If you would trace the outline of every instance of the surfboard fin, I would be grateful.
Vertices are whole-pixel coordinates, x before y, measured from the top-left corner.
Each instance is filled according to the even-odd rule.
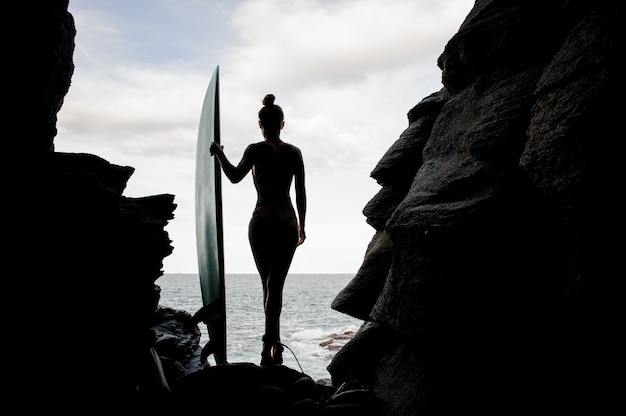
[[[217,298],[211,302],[207,305],[199,309],[192,317],[192,324],[196,325],[202,322],[208,325],[209,318],[213,315],[218,314],[221,308],[222,302],[221,298]]]
[[[208,359],[208,358],[214,351],[215,350],[214,345],[212,341],[208,341],[202,349],[200,355],[200,359],[203,364],[209,364]]]

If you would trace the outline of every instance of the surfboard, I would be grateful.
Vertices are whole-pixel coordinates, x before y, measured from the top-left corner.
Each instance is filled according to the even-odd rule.
[[[216,364],[227,363],[226,344],[226,323],[223,238],[221,180],[221,169],[218,162],[209,152],[211,141],[220,142],[219,79],[219,66],[217,66],[211,78],[205,95],[199,124],[196,153],[195,192],[196,240],[197,249],[198,269],[203,306],[192,318],[197,323],[202,322],[207,325],[209,339],[202,350],[201,359],[203,363],[208,363],[208,357],[212,354]]]

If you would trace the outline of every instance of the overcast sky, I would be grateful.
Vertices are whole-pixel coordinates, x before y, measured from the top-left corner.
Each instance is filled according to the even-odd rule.
[[[200,115],[204,96],[213,71],[220,66],[221,139],[228,157],[237,164],[247,144],[262,140],[257,115],[263,95],[273,93],[285,113],[285,127],[280,138],[301,148],[305,163],[308,202],[306,242],[298,248],[290,272],[295,273],[357,273],[374,232],[362,213],[364,206],[381,189],[369,173],[408,125],[406,113],[423,98],[441,88],[441,72],[435,62],[474,5],[471,0],[70,0],[69,8],[77,27],[73,82],[58,117],[55,145],[58,152],[93,153],[114,164],[135,167],[124,194],[129,197],[175,194],[175,217],[166,227],[175,251],[164,259],[164,273],[196,273],[198,268],[196,255],[194,199],[195,153]],[[222,176],[226,273],[256,273],[247,238],[247,227],[256,197],[251,175],[235,185]]]

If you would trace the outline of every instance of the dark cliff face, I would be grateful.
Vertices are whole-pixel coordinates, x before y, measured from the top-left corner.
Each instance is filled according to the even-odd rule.
[[[53,150],[53,141],[56,134],[57,113],[61,108],[65,95],[68,91],[74,68],[73,62],[74,38],[76,31],[72,15],[67,12],[68,0],[42,0],[37,2],[27,1],[13,2],[5,6],[7,19],[11,24],[3,39],[3,51],[5,64],[5,97],[9,97],[3,109],[3,128],[11,133],[10,139],[4,141],[4,148],[12,152],[31,152]]]
[[[408,112],[409,126],[371,172],[382,188],[363,209],[368,221],[376,230],[358,274],[335,299],[332,308],[368,321],[350,344],[337,354],[329,369],[336,383],[353,379],[368,381],[390,415],[479,413],[496,414],[537,410],[600,414],[618,401],[611,375],[621,347],[616,331],[619,327],[618,308],[623,301],[618,275],[618,245],[613,237],[619,218],[617,198],[623,177],[618,171],[619,98],[625,91],[622,57],[624,50],[623,5],[609,2],[543,1],[478,1],[457,33],[448,43],[438,62],[445,88],[425,98]]]
[[[73,70],[74,22],[67,10],[68,1],[11,2],[7,16],[24,24],[15,37],[3,37],[10,70],[5,118],[5,149],[7,172],[4,177],[5,209],[5,315],[6,319],[4,354],[8,359],[6,377],[8,384],[6,397],[27,414],[36,409],[91,412],[96,409],[117,408],[135,395],[141,383],[154,335],[149,326],[158,303],[159,289],[154,283],[162,273],[162,260],[173,251],[165,227],[172,218],[175,207],[173,195],[159,195],[136,198],[124,197],[123,192],[134,171],[132,167],[115,165],[95,155],[54,152],[57,114],[69,87]]]

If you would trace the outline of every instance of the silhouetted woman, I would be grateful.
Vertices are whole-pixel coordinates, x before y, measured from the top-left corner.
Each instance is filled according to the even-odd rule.
[[[303,243],[306,237],[305,232],[306,198],[304,165],[301,151],[295,146],[282,141],[279,136],[284,125],[284,116],[281,107],[274,104],[275,96],[270,93],[263,98],[263,106],[258,112],[259,124],[264,140],[250,145],[246,148],[241,160],[237,166],[232,165],[225,155],[221,146],[213,142],[209,151],[218,159],[224,173],[232,183],[239,183],[251,169],[257,194],[257,201],[249,225],[249,239],[253,256],[262,281],[265,318],[265,332],[261,357],[261,365],[265,366],[282,364],[283,347],[280,341],[280,318],[284,283],[297,246]],[[295,179],[296,214],[290,196],[291,183]]]

